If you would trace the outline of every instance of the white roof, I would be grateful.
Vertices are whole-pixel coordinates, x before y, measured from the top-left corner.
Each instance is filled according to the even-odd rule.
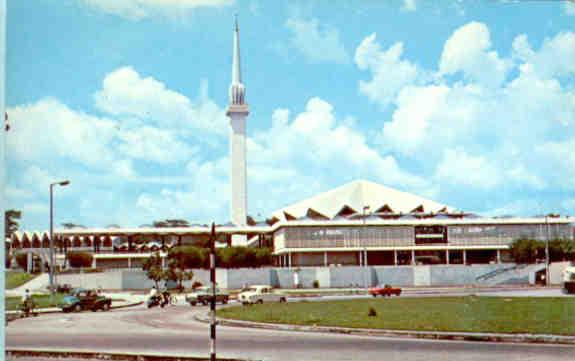
[[[361,214],[365,206],[369,207],[368,213],[373,213],[378,211],[386,205],[394,213],[409,213],[422,206],[424,212],[454,212],[455,209],[434,201],[372,182],[364,180],[356,180],[339,187],[302,201],[296,203],[281,209],[274,212],[273,215],[280,220],[286,220],[285,212],[296,218],[304,217],[310,209],[332,219],[346,206],[358,213]]]

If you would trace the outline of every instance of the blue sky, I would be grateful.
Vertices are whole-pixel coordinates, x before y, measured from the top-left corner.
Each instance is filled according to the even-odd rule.
[[[575,210],[575,3],[558,1],[339,1],[294,2],[213,0],[8,0],[6,105],[12,128],[7,135],[8,207],[23,210],[22,229],[41,230],[48,228],[48,183],[69,178],[72,185],[56,191],[56,223],[72,222],[88,226],[136,226],[167,218],[183,218],[192,222],[225,221],[229,219],[227,90],[230,83],[233,18],[237,12],[240,23],[243,79],[251,112],[248,119],[248,213],[259,219],[286,205],[359,178],[366,179],[427,197],[460,209],[488,215],[532,215],[550,211],[573,216]]]

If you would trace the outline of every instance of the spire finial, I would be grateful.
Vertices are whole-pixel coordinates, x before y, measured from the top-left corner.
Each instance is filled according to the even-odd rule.
[[[235,31],[238,32],[239,32],[238,19],[238,15],[236,14],[238,13],[234,14],[235,20]]]
[[[235,25],[233,50],[232,71],[232,81],[230,87],[230,104],[244,104],[245,88],[242,83],[241,79],[240,58],[239,29],[237,17],[237,14],[235,14]]]

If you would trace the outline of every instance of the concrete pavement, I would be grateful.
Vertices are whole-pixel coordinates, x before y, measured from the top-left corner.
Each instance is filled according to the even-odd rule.
[[[271,361],[298,360],[378,360],[383,359],[395,361],[436,360],[480,361],[573,360],[575,355],[575,346],[485,343],[479,342],[446,341],[390,338],[388,337],[299,332],[218,326],[217,352],[221,356]],[[21,319],[9,324],[6,330],[6,347],[61,349],[115,352],[163,353],[170,355],[203,356],[209,353],[209,325],[195,321],[196,315],[207,313],[207,307],[191,307],[186,305],[147,309],[143,305],[134,307],[98,313],[48,314],[38,318]]]

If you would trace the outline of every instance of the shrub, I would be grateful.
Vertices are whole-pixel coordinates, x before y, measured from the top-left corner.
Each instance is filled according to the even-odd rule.
[[[312,286],[313,284],[313,288],[319,288],[319,282],[318,280],[314,280]]]
[[[68,258],[70,266],[74,268],[78,268],[82,267],[84,268],[88,268],[92,266],[93,255],[91,253],[83,252],[73,251],[68,253]]]
[[[202,268],[206,265],[206,258],[209,263],[208,250],[197,247],[189,246],[179,246],[171,249],[168,253],[168,262],[172,261],[177,263],[178,267],[186,269],[191,268]]]
[[[368,317],[373,317],[377,316],[377,312],[371,305],[368,310]]]

